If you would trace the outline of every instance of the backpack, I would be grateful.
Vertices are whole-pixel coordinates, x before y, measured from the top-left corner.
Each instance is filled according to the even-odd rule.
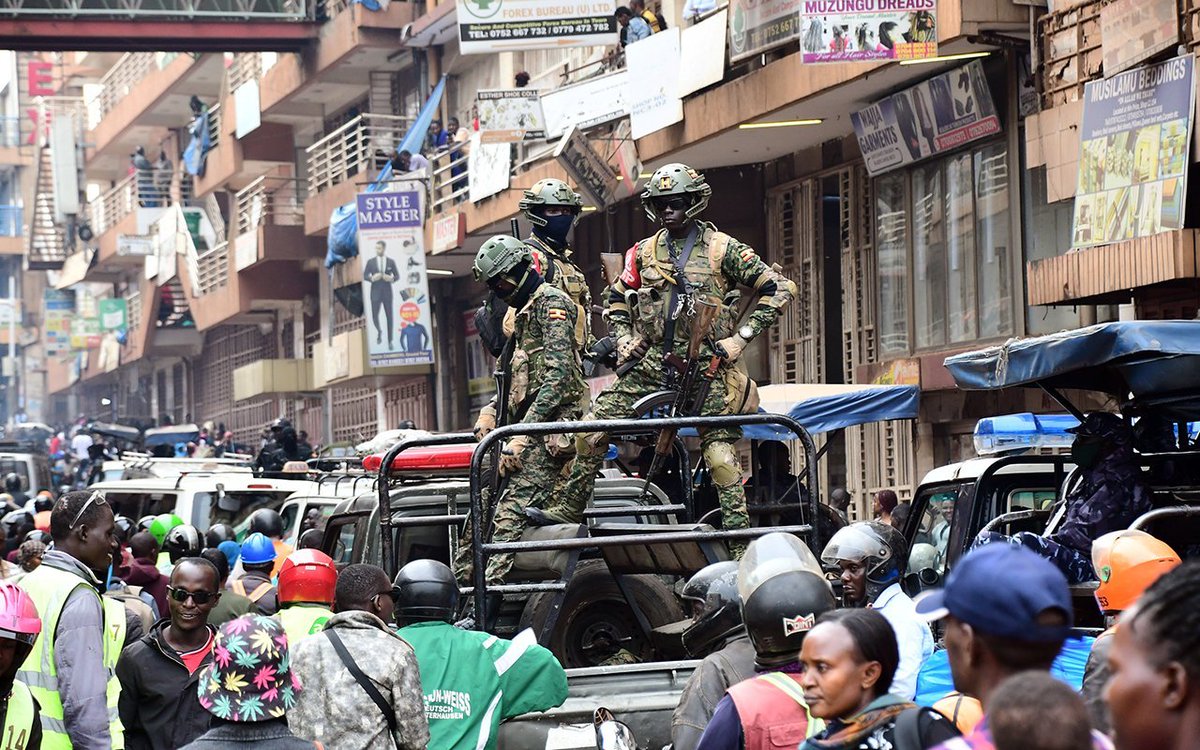
[[[924,735],[933,723],[943,722],[949,725],[946,729],[954,736],[962,736],[956,726],[939,712],[923,705],[902,710],[896,717],[893,729],[893,750],[928,750],[946,741],[946,736],[938,736],[933,739],[926,739]],[[922,716],[927,717],[927,721],[922,722]]]

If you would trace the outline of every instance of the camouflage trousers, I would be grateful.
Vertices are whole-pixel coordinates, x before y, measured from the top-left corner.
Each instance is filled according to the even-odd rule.
[[[530,436],[531,443],[521,452],[522,468],[507,477],[493,520],[491,542],[518,541],[529,524],[523,510],[529,506],[546,508],[564,483],[566,468],[574,454],[568,448],[563,450],[564,436]],[[470,586],[473,569],[471,550],[471,528],[469,520],[456,550],[454,569],[459,580]],[[513,554],[493,554],[487,561],[486,580],[489,585],[501,583],[513,566]],[[491,508],[491,492],[486,488],[483,515],[485,520]],[[554,451],[547,447],[548,442],[556,444]]]
[[[703,457],[717,491],[722,514],[722,526],[726,529],[750,528],[740,464],[733,443],[742,437],[738,428],[703,429],[700,433]],[[545,510],[555,518],[574,523],[582,521],[582,514],[593,491],[596,473],[607,450],[607,436],[603,433],[581,433],[576,436],[576,458],[561,493],[556,494],[555,503]],[[633,418],[633,406],[639,399],[662,388],[663,367],[655,349],[630,371],[621,377],[598,397],[584,420]],[[727,413],[724,382],[719,371],[703,404],[702,415],[719,415]],[[741,545],[731,545],[740,551]]]

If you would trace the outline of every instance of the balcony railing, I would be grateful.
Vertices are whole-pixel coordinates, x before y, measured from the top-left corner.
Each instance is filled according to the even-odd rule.
[[[469,191],[468,164],[468,157],[464,149],[441,151],[430,158],[433,173],[431,188],[432,196],[430,208],[434,214],[449,209],[452,204],[467,200]]]
[[[155,54],[150,52],[132,52],[126,54],[105,74],[100,83],[101,88],[89,109],[89,128],[94,129],[104,117],[150,73],[155,64]]]
[[[207,121],[209,133],[209,152],[218,146],[220,135],[221,104],[219,103],[207,109]]]
[[[170,182],[155,181],[156,174],[152,171],[131,174],[91,203],[91,228],[96,235],[100,235],[118,224],[123,219],[140,207],[150,208],[167,206],[171,203]]]
[[[193,284],[193,295],[198,297],[211,293],[227,285],[229,277],[229,251],[227,241],[218,244],[213,248],[198,255],[196,259],[196,269],[192,272]]]
[[[307,187],[309,196],[358,177],[360,181],[366,181],[375,175],[394,154],[413,118],[366,113],[355,118],[307,148],[308,172]]]
[[[304,226],[304,183],[299,178],[265,175],[256,180],[236,195],[236,220],[237,234],[249,233],[266,224],[281,226]]]
[[[0,0],[0,16],[38,15],[71,18],[107,18],[136,19],[141,18],[204,19],[238,21],[245,20],[272,20],[303,21],[309,19],[310,0],[95,0],[64,2],[60,0]]]
[[[18,237],[23,235],[23,207],[19,205],[0,205],[0,237]]]

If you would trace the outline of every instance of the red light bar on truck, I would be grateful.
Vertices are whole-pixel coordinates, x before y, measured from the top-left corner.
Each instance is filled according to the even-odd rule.
[[[445,471],[450,470],[464,470],[469,468],[475,445],[471,444],[430,447],[417,447],[403,451],[392,463],[392,471],[399,472]],[[363,458],[363,468],[367,471],[379,471],[383,458],[383,454],[375,454]]]

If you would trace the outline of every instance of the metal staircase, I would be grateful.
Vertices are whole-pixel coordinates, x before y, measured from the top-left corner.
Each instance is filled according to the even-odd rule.
[[[51,151],[48,145],[40,144],[36,147],[38,151],[33,213],[30,218],[27,253],[30,270],[56,270],[61,269],[68,253],[65,235],[65,228],[55,222],[55,201]]]

